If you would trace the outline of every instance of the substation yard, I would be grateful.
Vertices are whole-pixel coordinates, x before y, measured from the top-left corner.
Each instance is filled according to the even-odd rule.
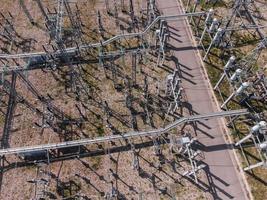
[[[223,22],[232,19],[222,14],[231,12],[233,2],[197,2],[170,0],[120,0],[21,0],[7,1],[1,3],[0,30],[1,61],[0,112],[1,150],[0,199],[167,199],[266,199],[266,158],[265,137],[267,125],[264,124],[267,98],[266,82],[257,79],[256,73],[261,72],[261,77],[267,76],[264,70],[267,42],[260,52],[252,50],[265,38],[263,32],[258,35],[256,23],[249,27],[249,34],[242,29],[238,34],[231,29],[232,23]],[[233,65],[249,67],[247,71],[248,77],[244,76],[229,85],[227,77],[220,85],[220,90],[213,91],[231,54],[237,58]],[[235,93],[226,106],[220,107],[233,91],[248,80],[255,84],[246,92]],[[224,26],[233,34],[226,34],[215,40],[217,29]],[[262,31],[267,24],[264,16],[257,18]],[[214,31],[209,31],[214,16],[223,21],[213,26]],[[250,134],[252,135],[244,145],[240,140]],[[234,75],[232,71],[225,71],[226,77]],[[260,8],[257,12],[264,13],[264,7],[257,4]],[[253,93],[257,98],[245,99]],[[242,155],[248,156],[249,163]],[[261,55],[255,60],[256,53]],[[253,164],[262,163],[254,168]],[[209,11],[212,6],[215,12]]]

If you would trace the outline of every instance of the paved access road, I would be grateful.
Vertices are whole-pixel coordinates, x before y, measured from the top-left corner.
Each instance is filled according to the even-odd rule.
[[[205,121],[205,124],[199,122],[195,128],[198,140],[199,140],[201,149],[203,150],[205,157],[204,161],[208,166],[206,170],[206,179],[200,184],[210,199],[236,199],[240,200],[247,199],[240,174],[237,170],[235,160],[230,158],[232,157],[231,146],[226,144],[223,135],[226,130],[222,130],[222,121],[215,119]],[[186,25],[185,20],[176,20],[176,21],[167,22],[170,27],[170,35],[171,37],[169,43],[174,52],[174,56],[178,59],[181,64],[181,68],[183,75],[182,81],[188,101],[191,104],[194,114],[200,113],[199,114],[215,112],[219,110],[212,98],[211,88],[209,86],[208,81],[204,74],[200,58],[197,54],[197,50],[193,47],[193,43],[190,37],[189,27]],[[181,14],[182,10],[177,0],[158,0],[157,2],[160,10],[163,15],[172,15]]]

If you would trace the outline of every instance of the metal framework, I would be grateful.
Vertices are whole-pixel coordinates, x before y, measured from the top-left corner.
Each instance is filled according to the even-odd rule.
[[[250,129],[249,134],[237,142],[236,143],[235,145],[241,147],[239,148],[243,148],[242,145],[244,143],[248,140],[252,140],[256,148],[258,153],[261,160],[261,161],[254,164],[249,164],[246,168],[245,166],[244,171],[248,171],[254,169],[254,168],[262,166],[266,167],[267,165],[267,150],[266,152],[267,146],[267,137],[266,139],[267,131],[267,122],[265,121],[260,121]],[[263,142],[260,138],[260,136],[263,136],[264,137]]]
[[[198,29],[194,31],[199,40],[199,44],[203,51],[203,60],[209,64],[213,63],[212,58],[219,60],[219,62],[224,63],[221,74],[214,86],[214,90],[220,95],[222,103],[220,108],[227,110],[234,105],[248,108],[256,117],[252,121],[257,124],[266,120],[262,115],[262,110],[255,108],[255,104],[266,105],[265,76],[262,70],[256,69],[258,68],[257,63],[260,56],[267,46],[266,37],[264,30],[267,27],[259,22],[261,18],[255,2],[247,0],[237,0],[234,1],[226,18],[219,19],[216,15],[216,10],[210,9],[207,14],[205,20],[196,22],[192,17],[191,22],[194,27],[197,22]],[[244,156],[247,165],[244,169],[245,171],[253,169],[255,167],[265,165],[266,159],[265,149],[260,148],[261,143],[265,145],[265,140],[262,141],[258,140],[258,130],[254,135],[251,132],[243,138],[239,135],[239,142],[236,143]],[[248,36],[255,41],[259,40],[259,41],[255,48],[242,57],[241,58],[234,54],[234,49],[239,44],[240,37],[244,35]],[[242,145],[244,141],[248,140],[250,138],[256,148],[260,158],[263,161],[251,165],[244,152],[246,145]],[[198,11],[197,7],[201,4],[196,0],[192,7],[189,0],[187,4],[187,11]],[[229,124],[237,133],[236,121],[238,117],[229,117]],[[230,94],[225,94],[221,91],[224,91],[226,86],[230,88]],[[213,4],[214,7],[218,1],[214,2],[216,3],[209,2],[209,5]],[[261,136],[266,134],[261,133]],[[227,105],[231,102],[230,106]]]
[[[258,38],[262,40],[266,37],[262,29],[266,28],[266,26],[259,25],[257,21],[252,12],[257,13],[256,7],[253,1],[247,0],[249,1],[240,0],[235,1],[230,13],[228,15],[227,19],[218,20],[217,18],[213,17],[215,12],[211,8],[208,13],[204,22],[204,27],[202,32],[200,36],[199,43],[202,47],[205,53],[203,60],[206,61],[210,52],[213,47],[228,49],[233,48],[236,44],[233,43],[233,37],[235,34],[239,34],[238,32],[242,31],[242,34],[246,34],[243,32],[245,31],[254,38],[255,41]],[[203,42],[204,38],[210,40],[209,44],[204,44]],[[256,8],[253,12],[251,8]]]

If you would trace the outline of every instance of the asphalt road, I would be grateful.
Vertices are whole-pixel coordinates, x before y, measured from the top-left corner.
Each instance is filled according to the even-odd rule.
[[[195,127],[195,132],[200,143],[200,149],[204,151],[205,158],[203,161],[207,164],[205,180],[201,181],[200,184],[202,190],[206,191],[207,198],[214,199],[236,199],[240,200],[247,199],[240,174],[237,170],[235,161],[230,157],[231,146],[226,144],[223,136],[225,130],[222,127],[222,122],[217,119],[212,119],[205,122],[205,124],[199,122]],[[193,43],[190,37],[189,29],[184,20],[177,20],[175,21],[167,22],[170,27],[170,35],[171,37],[169,43],[172,47],[175,56],[181,65],[181,69],[183,74],[182,83],[185,90],[188,102],[192,105],[192,114],[198,114],[209,113],[218,111],[216,105],[212,99],[211,89],[209,86],[208,81],[203,72],[201,65],[200,57],[197,54],[197,50],[193,47]],[[165,15],[172,15],[181,14],[182,12],[177,0],[160,0],[157,1],[160,11]]]

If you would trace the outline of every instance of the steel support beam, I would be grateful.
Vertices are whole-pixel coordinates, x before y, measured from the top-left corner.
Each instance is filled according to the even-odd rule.
[[[189,122],[198,121],[206,119],[221,117],[240,115],[245,115],[250,113],[245,109],[242,109],[240,110],[224,111],[199,115],[184,117],[179,119],[165,127],[154,130],[147,131],[141,132],[129,132],[122,135],[113,135],[95,138],[93,139],[84,139],[72,141],[63,142],[59,143],[48,144],[32,146],[25,147],[21,147],[2,149],[0,151],[0,156],[11,154],[16,154],[27,153],[37,151],[57,149],[62,148],[78,146],[85,145],[101,143],[121,140],[138,138],[148,136],[159,136],[173,129],[182,124]]]

